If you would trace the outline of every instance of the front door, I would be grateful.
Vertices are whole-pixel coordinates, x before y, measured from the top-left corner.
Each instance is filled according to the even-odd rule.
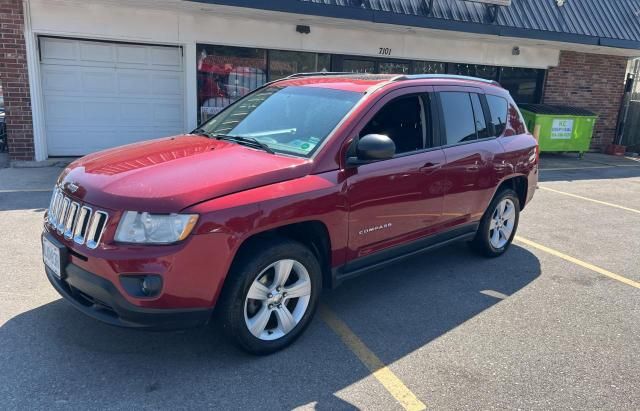
[[[372,117],[360,131],[358,135],[383,134],[388,136],[396,143],[396,156],[391,159],[360,166],[347,178],[347,199],[349,206],[349,260],[366,257],[376,252],[420,238],[431,233],[442,218],[443,191],[441,168],[445,160],[443,150],[433,147],[432,137],[433,133],[430,94],[424,93],[387,99],[385,104],[379,104]]]

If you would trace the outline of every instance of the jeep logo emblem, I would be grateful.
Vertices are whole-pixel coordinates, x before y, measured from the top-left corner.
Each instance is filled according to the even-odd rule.
[[[75,193],[79,188],[79,186],[74,183],[68,183],[66,187],[71,193]]]

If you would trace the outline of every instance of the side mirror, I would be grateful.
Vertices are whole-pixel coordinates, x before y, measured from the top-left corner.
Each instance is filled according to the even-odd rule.
[[[355,142],[355,156],[349,156],[347,159],[347,165],[355,166],[369,163],[377,161],[391,159],[395,154],[396,149],[395,144],[388,136],[379,134],[369,134],[362,137]]]

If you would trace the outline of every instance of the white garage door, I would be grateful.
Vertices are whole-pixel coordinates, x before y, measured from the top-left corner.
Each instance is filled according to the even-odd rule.
[[[148,139],[177,134],[185,131],[184,98],[182,52],[180,48],[53,38],[42,37],[40,41],[42,83],[44,97],[45,123],[49,156],[76,156],[115,146]]]

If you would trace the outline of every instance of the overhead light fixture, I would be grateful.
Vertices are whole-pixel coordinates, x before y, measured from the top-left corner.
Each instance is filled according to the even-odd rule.
[[[296,30],[298,33],[305,34],[310,34],[311,31],[310,26],[306,25],[298,25],[296,26]]]

